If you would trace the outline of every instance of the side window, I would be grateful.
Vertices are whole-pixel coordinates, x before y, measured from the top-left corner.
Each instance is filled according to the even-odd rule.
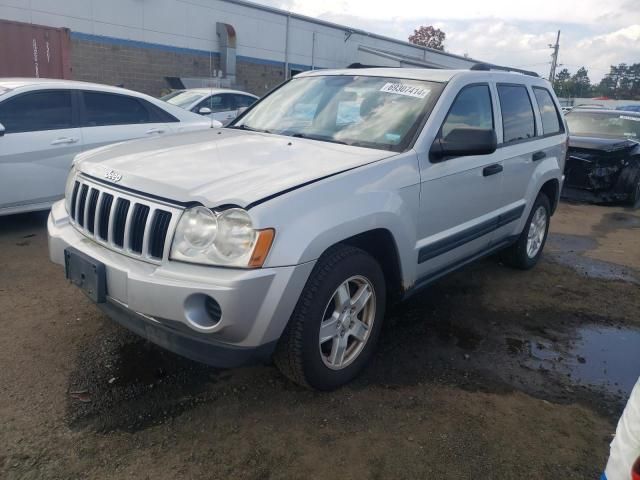
[[[141,102],[136,98],[123,95],[98,92],[94,92],[84,91],[85,117],[84,126],[101,126],[151,123],[153,121],[149,112]]]
[[[201,108],[206,107],[210,108],[213,113],[226,111],[231,110],[231,95],[227,94],[222,94],[218,95],[214,95],[204,100],[197,105],[193,110],[196,114]]]
[[[454,101],[441,128],[441,134],[442,138],[446,138],[454,129],[461,128],[494,129],[490,89],[487,85],[472,85],[462,89]]]
[[[499,85],[497,86],[502,115],[504,143],[527,139],[535,136],[535,120],[532,105],[526,87],[519,85]]]
[[[240,108],[247,107],[251,106],[256,100],[255,98],[244,95],[237,94],[233,96],[235,101],[234,109]]]
[[[71,91],[65,90],[57,91],[42,91],[24,94],[0,103],[0,122],[4,125],[6,134],[24,132],[73,128]]]
[[[534,87],[533,89],[536,99],[542,122],[542,133],[546,135],[550,134],[561,133],[563,132],[563,127],[560,118],[560,114],[557,109],[548,90],[540,87]]]
[[[152,122],[156,123],[173,122],[179,122],[179,120],[175,117],[161,108],[143,99],[138,99],[150,113],[150,117]]]

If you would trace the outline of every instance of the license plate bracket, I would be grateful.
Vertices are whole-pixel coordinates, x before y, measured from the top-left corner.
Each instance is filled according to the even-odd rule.
[[[68,280],[79,288],[92,300],[96,303],[102,303],[106,301],[106,272],[104,264],[95,260],[82,252],[72,247],[65,248],[65,275]]]

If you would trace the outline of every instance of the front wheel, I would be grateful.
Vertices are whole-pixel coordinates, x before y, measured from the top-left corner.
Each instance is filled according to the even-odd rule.
[[[517,241],[502,252],[502,258],[505,263],[513,267],[526,270],[534,267],[537,263],[542,253],[547,238],[550,221],[550,202],[547,196],[543,193],[539,193],[535,201],[523,230]]]
[[[323,390],[332,390],[350,381],[362,370],[374,351],[384,316],[386,291],[383,273],[377,261],[364,251],[350,246],[339,246],[331,249],[319,259],[306,284],[287,327],[279,342],[274,359],[277,366],[288,378],[303,386]]]

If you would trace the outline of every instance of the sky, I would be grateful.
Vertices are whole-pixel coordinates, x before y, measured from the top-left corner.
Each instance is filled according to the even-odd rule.
[[[406,0],[381,1],[377,0],[253,0],[260,3],[404,40],[420,25],[434,25],[446,33],[445,50],[455,54],[466,54],[478,60],[532,70],[548,78],[552,51],[548,45],[555,43],[557,31],[561,30],[559,58],[560,68],[567,68],[572,73],[582,66],[587,67],[592,82],[597,82],[608,72],[610,65],[622,63],[640,63],[640,0],[538,0],[525,2],[521,0],[450,0],[446,1]]]

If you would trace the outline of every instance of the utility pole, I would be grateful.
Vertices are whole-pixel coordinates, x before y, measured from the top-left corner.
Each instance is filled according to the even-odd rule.
[[[549,77],[549,81],[552,85],[554,84],[557,65],[559,48],[560,30],[558,30],[557,37],[555,45],[549,45],[549,48],[553,49],[551,67]]]

